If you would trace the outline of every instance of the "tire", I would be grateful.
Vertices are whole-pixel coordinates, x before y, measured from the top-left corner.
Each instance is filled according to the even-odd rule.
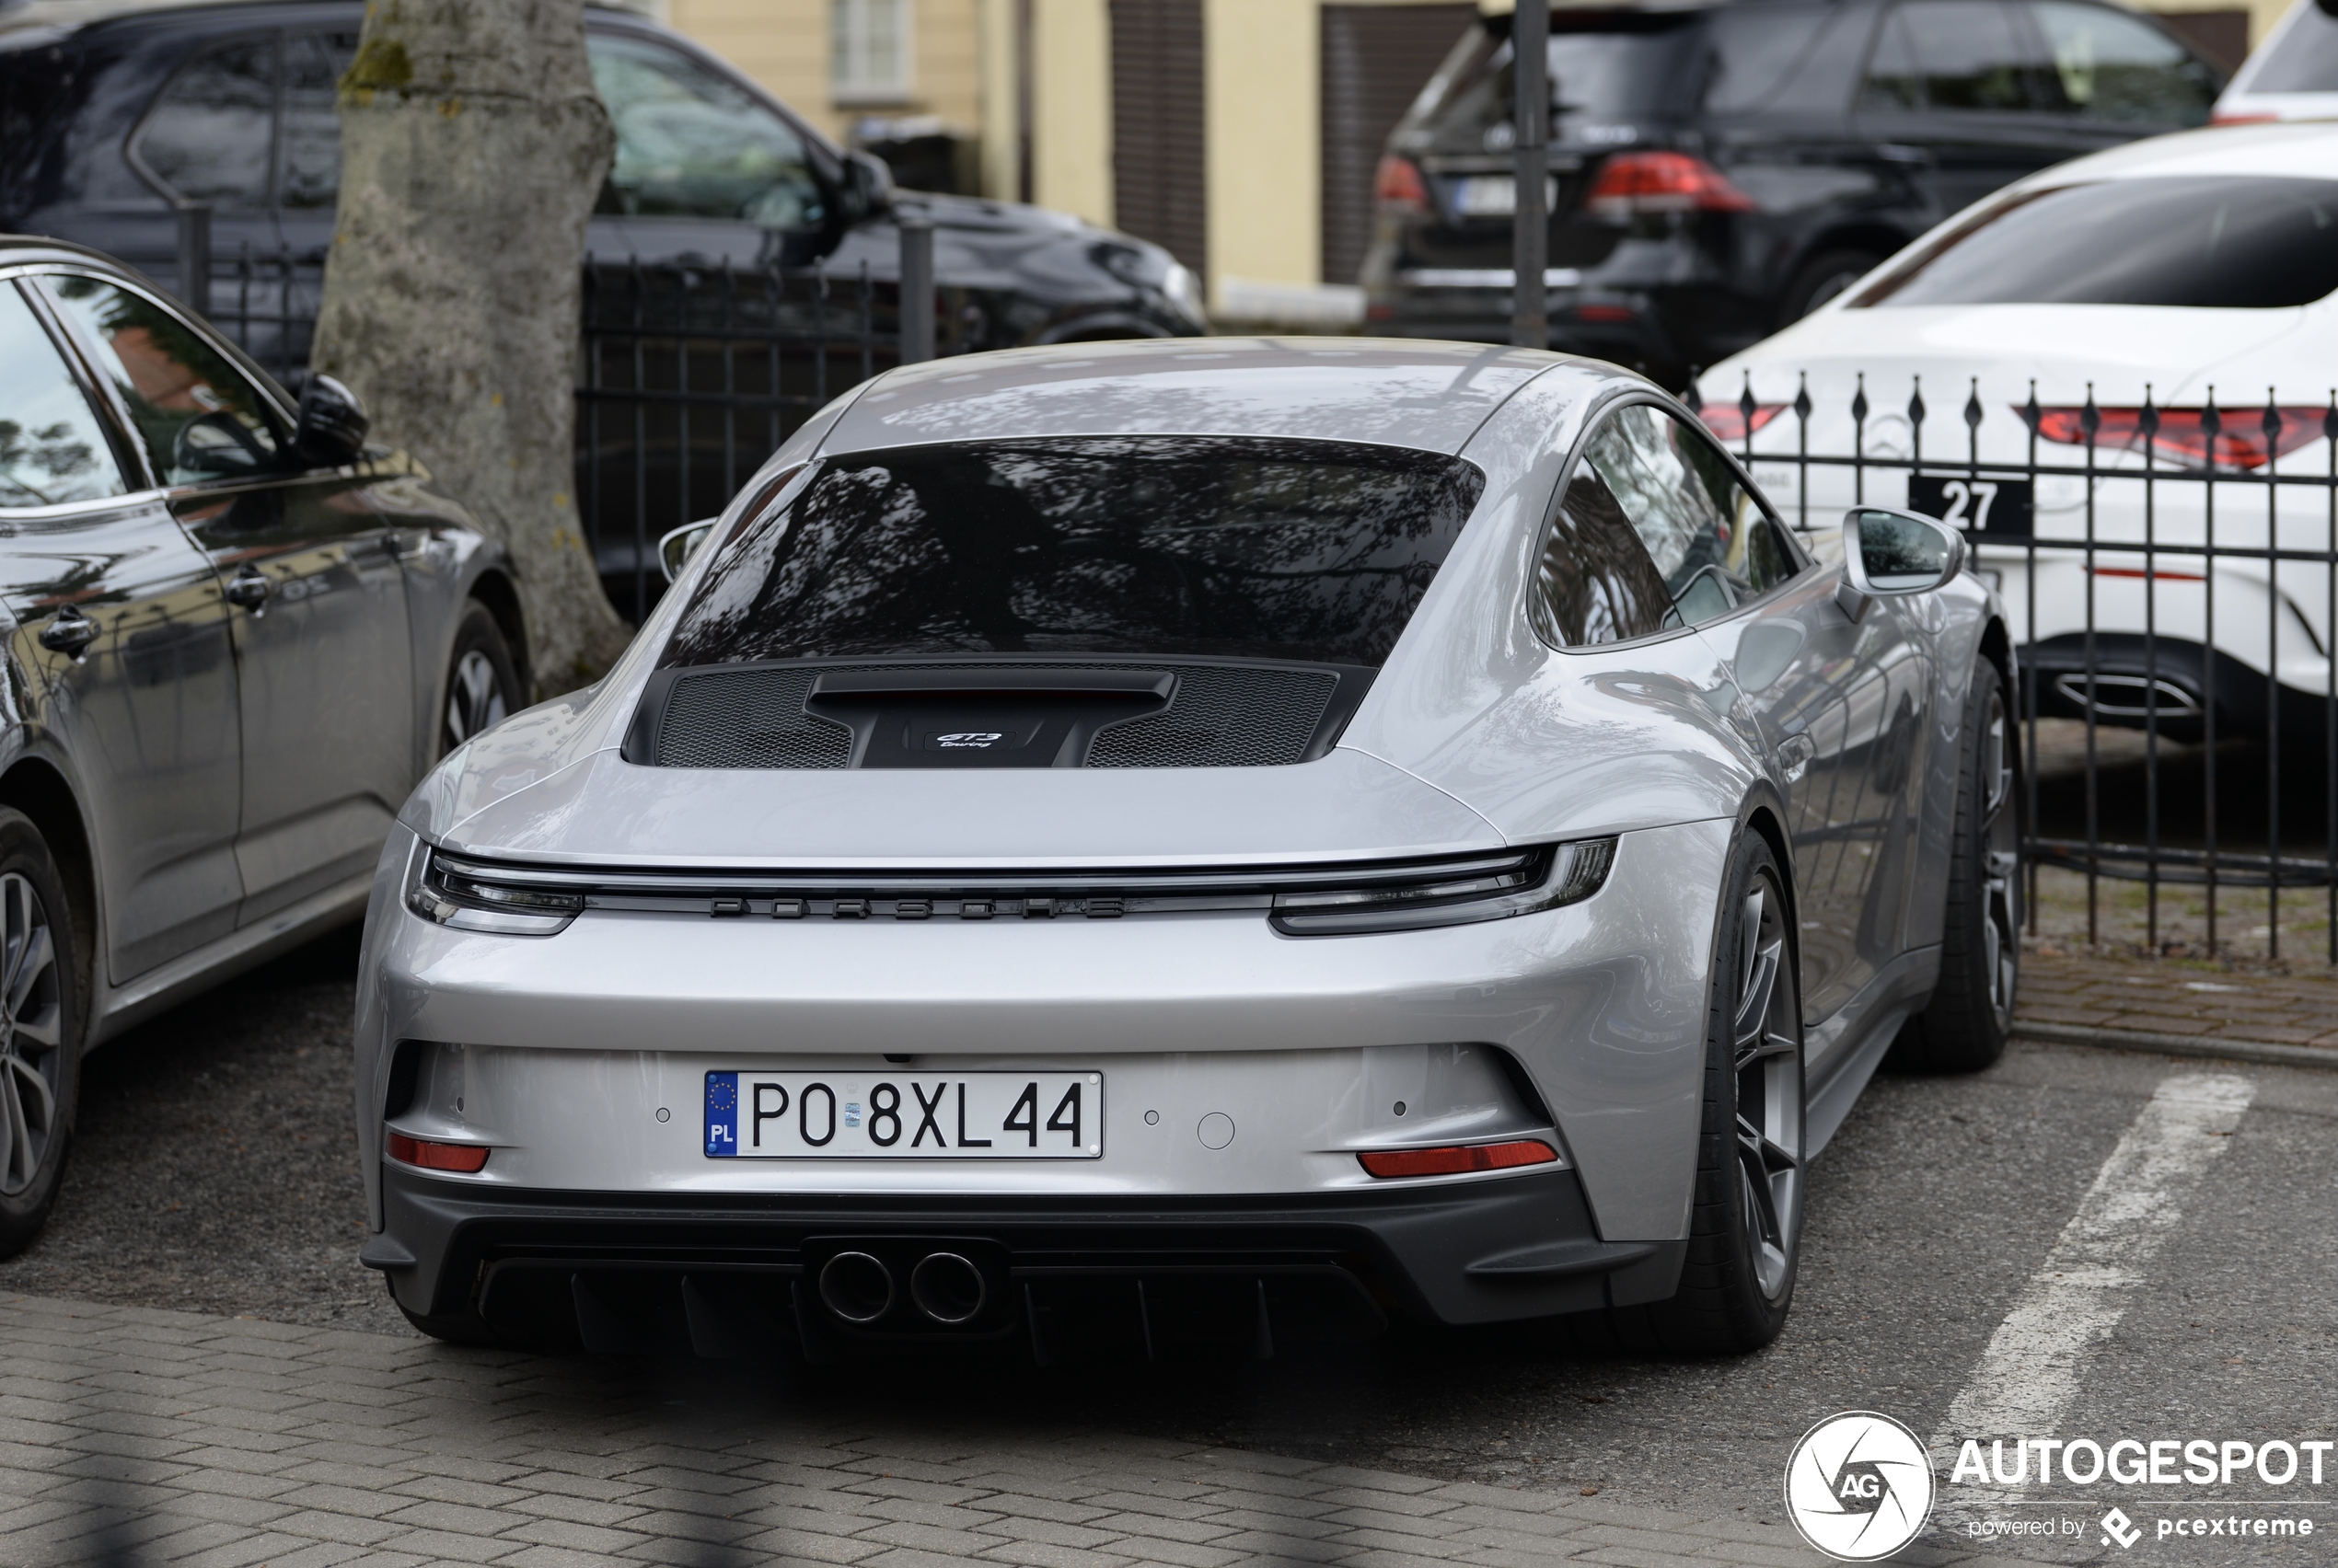
[[[1964,716],[1939,979],[1927,1008],[1904,1025],[1888,1061],[1895,1070],[1933,1073],[1982,1071],[2000,1059],[2009,1034],[2019,974],[2020,922],[2019,744],[2003,670],[1985,658],[1976,666]]]
[[[1618,1344],[1687,1355],[1744,1354],[1769,1343],[1781,1332],[1790,1309],[1799,1262],[1806,1141],[1803,1043],[1797,969],[1783,876],[1768,844],[1751,832],[1743,835],[1728,879],[1716,943],[1704,1091],[1688,1248],[1679,1288],[1668,1301],[1611,1312]]]
[[[469,600],[457,629],[440,714],[439,755],[445,755],[473,736],[501,721],[524,705],[514,661],[500,628],[486,605]]]
[[[1846,248],[1823,252],[1808,260],[1797,272],[1781,297],[1778,320],[1781,328],[1802,318],[1838,295],[1880,263],[1881,258],[1865,251]]]
[[[79,1089],[82,971],[62,878],[45,840],[32,821],[17,811],[0,807],[0,1257],[14,1256],[38,1238],[54,1204],[70,1148]]]

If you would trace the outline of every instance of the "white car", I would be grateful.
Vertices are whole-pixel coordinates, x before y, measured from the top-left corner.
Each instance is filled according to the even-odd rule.
[[[2320,0],[2299,0],[2246,61],[2216,104],[2212,118],[2216,124],[2239,124],[2271,121],[2338,120],[2338,6],[2326,7]]]
[[[2158,730],[2173,740],[2263,733],[2277,672],[2284,726],[2318,727],[2332,692],[2333,386],[2338,365],[2338,125],[2282,124],[2202,130],[2133,144],[2042,171],[1969,208],[1909,247],[1828,306],[1705,374],[1697,388],[1704,415],[1789,517],[1827,518],[1853,501],[1924,511],[1969,528],[1978,569],[2001,590],[2043,711]],[[2263,552],[2274,516],[2283,557],[2270,571]]]

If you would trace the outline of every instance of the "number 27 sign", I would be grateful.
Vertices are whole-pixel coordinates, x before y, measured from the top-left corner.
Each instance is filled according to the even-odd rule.
[[[1907,508],[1913,512],[1938,518],[1971,535],[1988,539],[2027,539],[2033,535],[2034,488],[2031,479],[1985,474],[1916,474],[1909,477]]]

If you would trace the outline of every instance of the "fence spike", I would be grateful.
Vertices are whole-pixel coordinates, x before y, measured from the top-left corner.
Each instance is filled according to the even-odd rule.
[[[1912,393],[1907,408],[1907,414],[1912,425],[1920,427],[1926,419],[1927,409],[1921,396],[1919,376],[1912,376]]]
[[[1798,394],[1792,406],[1800,421],[1806,423],[1812,410],[1813,406],[1807,389],[1807,372],[1798,373]]]
[[[2330,406],[2324,417],[2323,429],[2325,439],[2338,446],[2338,388],[2333,388],[2331,393]]]
[[[1864,372],[1858,375],[1855,395],[1850,409],[1854,421],[1863,424],[1869,411],[1869,405],[1864,391]]]
[[[2147,383],[2144,403],[2138,414],[2137,426],[2146,438],[2147,443],[2156,436],[2160,427],[2160,415],[2155,402],[2152,384]]]
[[[2268,401],[2262,419],[2262,427],[2266,437],[2269,455],[2277,444],[2286,422],[2283,414],[2274,400],[2275,392],[2274,387],[2268,386]]]
[[[1978,396],[1976,375],[1971,379],[1971,387],[1967,403],[1963,410],[1963,419],[1969,430],[1976,432],[1985,418],[1985,411]]]
[[[2018,411],[2034,437],[2039,431],[2043,416],[2043,411],[2037,400],[2034,377],[2029,383],[2027,403]]]
[[[1738,405],[1742,417],[1742,427],[1750,433],[1758,405],[1751,389],[1749,369],[1743,373],[1742,386]]]
[[[2093,444],[2101,423],[2101,416],[2095,398],[2094,383],[2088,381],[2086,400],[2080,411],[2079,421],[2090,447]]]

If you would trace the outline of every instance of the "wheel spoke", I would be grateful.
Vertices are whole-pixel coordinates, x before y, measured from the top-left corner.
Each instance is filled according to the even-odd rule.
[[[1757,1157],[1748,1150],[1742,1155],[1740,1164],[1742,1183],[1748,1202],[1748,1227],[1761,1241],[1783,1251],[1786,1240],[1780,1225],[1775,1188]]]
[[[10,1075],[17,1078],[20,1097],[24,1100],[23,1121],[27,1127],[48,1133],[53,1126],[54,1101],[53,1092],[46,1080],[32,1064],[13,1056],[6,1059]]]
[[[52,1002],[17,1019],[15,1025],[15,1034],[19,1039],[31,1041],[41,1045],[53,1047],[61,1044],[62,1009]]]
[[[11,1071],[0,1075],[0,1082],[5,1082],[5,1114],[9,1148],[6,1162],[0,1162],[0,1186],[10,1192],[18,1192],[29,1183],[34,1174],[34,1150],[20,1096],[20,1076]]]
[[[34,988],[53,963],[53,948],[46,924],[33,928],[22,946],[22,951],[8,982],[5,996],[5,1004],[8,1017],[14,1020],[22,1014]]]

